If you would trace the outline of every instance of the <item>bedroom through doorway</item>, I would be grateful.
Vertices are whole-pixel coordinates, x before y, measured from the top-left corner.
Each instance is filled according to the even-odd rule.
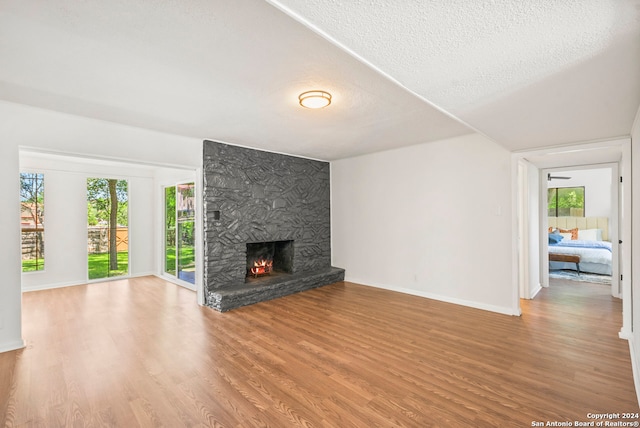
[[[619,336],[626,339],[631,338],[632,306],[631,285],[632,281],[631,262],[631,189],[627,182],[630,178],[631,166],[631,142],[629,138],[619,139],[518,152],[512,155],[512,168],[514,180],[513,253],[512,259],[517,268],[514,272],[514,304],[520,307],[520,299],[534,299],[539,292],[549,285],[549,223],[548,188],[569,187],[569,179],[551,179],[551,186],[548,174],[573,177],[574,171],[608,168],[610,172],[611,208],[607,223],[608,240],[611,244],[611,287],[607,290],[609,294],[622,299],[623,321]],[[589,189],[585,189],[585,213],[588,218],[594,201]],[[600,229],[590,224],[582,224],[582,229]]]
[[[548,234],[548,241],[546,245],[548,257],[548,284],[552,285],[555,279],[586,283],[600,284],[611,288],[611,294],[615,297],[620,297],[618,281],[618,259],[617,242],[618,218],[617,165],[606,164],[583,167],[579,166],[563,169],[546,169],[541,172],[547,188],[541,187],[541,194],[546,194],[546,226]]]

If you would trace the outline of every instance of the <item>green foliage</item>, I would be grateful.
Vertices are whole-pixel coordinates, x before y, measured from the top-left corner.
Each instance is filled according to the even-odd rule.
[[[193,265],[195,260],[194,250],[194,246],[182,246],[180,249],[180,260],[179,258],[180,267],[189,267]],[[176,274],[176,250],[175,246],[173,247],[166,247],[166,262],[165,271],[174,275]]]
[[[36,259],[28,259],[22,260],[22,272],[28,272],[44,270],[44,260],[43,258],[40,258]]]
[[[550,216],[556,216],[569,215],[571,208],[584,210],[584,187],[569,187],[567,188],[548,188],[548,211]]]
[[[174,186],[165,188],[165,213],[166,229],[175,229],[176,221],[176,190]]]
[[[21,207],[22,211],[30,214],[33,220],[34,224],[39,225],[44,223],[44,175],[37,173],[20,173],[20,187]]]
[[[101,223],[105,224],[109,224],[111,202],[108,184],[110,179],[98,178],[89,178],[87,181],[87,201],[88,205],[87,212],[87,218],[88,224],[93,226]],[[123,226],[128,226],[128,182],[125,180],[117,180],[116,185],[116,193],[118,202],[117,217],[117,224]]]
[[[128,271],[128,251],[122,251],[117,253],[118,265],[118,270],[110,270],[109,267],[110,264],[109,253],[96,253],[88,255],[88,275],[89,279],[96,279],[126,275]]]
[[[89,279],[95,279],[126,275],[128,271],[128,251],[118,252],[118,270],[109,270],[109,253],[96,253],[88,255],[88,269]],[[39,259],[36,264],[36,259],[32,259],[28,260],[22,260],[22,272],[29,272],[43,269],[44,263],[44,259]],[[175,256],[172,261],[175,265]]]

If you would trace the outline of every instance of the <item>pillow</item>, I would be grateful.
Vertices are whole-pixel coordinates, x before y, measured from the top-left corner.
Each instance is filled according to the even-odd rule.
[[[549,233],[549,245],[553,245],[558,243],[563,240],[563,236],[560,234],[556,232],[552,233]]]
[[[578,238],[578,228],[573,228],[575,229],[558,229],[561,235],[562,234],[570,234],[570,238],[569,239],[573,240],[577,240]]]
[[[572,234],[570,233],[559,233],[563,238],[564,239],[568,240],[572,240]]]
[[[579,230],[578,233],[578,239],[580,240],[593,241],[602,241],[602,230],[600,229],[586,229],[584,230]]]

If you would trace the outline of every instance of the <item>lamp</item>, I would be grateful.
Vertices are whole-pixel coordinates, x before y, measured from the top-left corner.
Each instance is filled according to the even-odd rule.
[[[300,105],[306,108],[315,109],[323,108],[327,106],[331,103],[331,94],[325,91],[319,90],[314,90],[305,92],[299,95],[299,101]]]

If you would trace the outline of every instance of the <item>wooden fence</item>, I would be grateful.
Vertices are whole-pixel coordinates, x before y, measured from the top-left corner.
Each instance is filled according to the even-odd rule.
[[[21,233],[22,247],[22,259],[26,260],[44,257],[44,229],[23,228]],[[89,227],[87,235],[87,250],[89,254],[108,252],[109,246],[109,228],[105,227]],[[116,247],[118,252],[128,251],[128,227],[118,227],[116,231]]]

